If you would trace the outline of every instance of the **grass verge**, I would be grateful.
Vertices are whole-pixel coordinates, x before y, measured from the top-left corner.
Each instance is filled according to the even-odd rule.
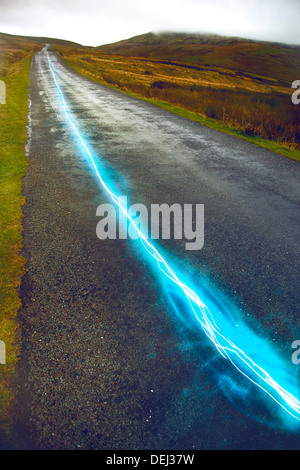
[[[9,431],[10,421],[10,409],[13,396],[10,386],[10,381],[15,368],[20,350],[20,342],[17,317],[17,312],[21,304],[18,292],[21,277],[25,270],[25,259],[19,254],[22,247],[22,207],[25,202],[22,192],[22,181],[28,165],[25,149],[27,138],[28,110],[29,76],[32,52],[20,60],[12,62],[7,61],[1,72],[1,78],[6,84],[6,104],[0,105],[0,141],[1,145],[0,166],[0,340],[4,341],[6,346],[6,364],[0,364],[0,439],[6,437]]]
[[[273,141],[267,140],[257,136],[247,136],[239,128],[232,125],[227,125],[221,121],[209,118],[198,113],[191,112],[180,107],[177,107],[169,103],[157,100],[141,98],[154,104],[162,108],[189,119],[198,122],[203,125],[232,135],[278,154],[295,160],[300,161],[300,151],[291,149],[283,145]]]

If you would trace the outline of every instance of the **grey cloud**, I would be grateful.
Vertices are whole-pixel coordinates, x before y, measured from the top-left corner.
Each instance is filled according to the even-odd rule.
[[[125,38],[153,30],[209,31],[221,34],[243,36],[245,37],[300,44],[300,31],[298,19],[299,0],[225,0],[146,0],[27,0],[0,0],[0,31],[16,34],[54,36],[77,41],[86,44],[97,45]]]

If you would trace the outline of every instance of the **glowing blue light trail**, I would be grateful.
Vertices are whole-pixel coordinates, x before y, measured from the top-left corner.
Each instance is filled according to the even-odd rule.
[[[148,253],[157,263],[159,270],[175,285],[188,301],[195,318],[205,334],[222,357],[227,360],[245,377],[253,384],[263,391],[291,416],[300,421],[300,402],[294,395],[281,385],[262,367],[252,359],[228,337],[222,332],[208,308],[195,291],[180,279],[173,268],[143,233],[123,205],[121,198],[112,191],[102,177],[93,157],[89,149],[70,116],[63,94],[57,80],[56,75],[51,64],[48,55],[48,63],[62,103],[63,109],[67,118],[74,131],[91,161],[95,172],[102,186],[136,230],[145,249]]]

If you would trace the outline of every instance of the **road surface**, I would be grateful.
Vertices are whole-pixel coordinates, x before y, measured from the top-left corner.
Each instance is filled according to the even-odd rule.
[[[205,361],[214,361],[214,355],[200,356],[202,339],[187,333],[175,314],[160,278],[131,240],[99,240],[96,235],[96,210],[99,204],[111,202],[96,177],[87,154],[68,123],[48,61],[48,55],[71,117],[98,161],[132,203],[205,204],[205,239],[203,249],[196,251],[185,251],[185,240],[161,240],[160,247],[175,261],[186,277],[196,283],[207,280],[237,307],[245,321],[256,319],[261,337],[266,337],[282,354],[286,363],[291,364],[291,343],[299,338],[299,238],[300,234],[299,201],[300,168],[298,163],[233,137],[202,126],[149,104],[92,82],[66,67],[57,56],[44,50],[34,56],[31,73],[31,110],[29,166],[24,182],[24,255],[28,261],[28,271],[23,278],[21,292],[23,306],[19,314],[22,331],[22,353],[13,385],[15,394],[13,436],[9,446],[14,448],[51,449],[205,449],[299,448],[299,437],[266,417],[275,427],[264,424],[264,398],[259,410],[246,398],[240,406],[231,400],[223,381],[218,381]],[[297,365],[292,365],[294,373],[298,374]]]

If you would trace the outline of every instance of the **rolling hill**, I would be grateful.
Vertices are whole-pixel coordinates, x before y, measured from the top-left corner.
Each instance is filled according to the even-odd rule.
[[[300,76],[300,47],[273,43],[254,41],[247,39],[214,35],[200,34],[176,33],[168,32],[164,33],[149,33],[137,36],[111,44],[99,46],[94,49],[103,53],[130,57],[141,57],[159,60],[165,60],[173,62],[189,63],[194,65],[214,67],[222,67],[235,71],[242,71],[278,79],[290,83]]]
[[[0,33],[0,47],[10,46],[11,47],[23,46],[25,47],[33,43],[46,44],[64,45],[64,46],[84,48],[82,45],[71,41],[60,39],[44,37],[36,37],[26,36],[12,35],[4,33]]]

